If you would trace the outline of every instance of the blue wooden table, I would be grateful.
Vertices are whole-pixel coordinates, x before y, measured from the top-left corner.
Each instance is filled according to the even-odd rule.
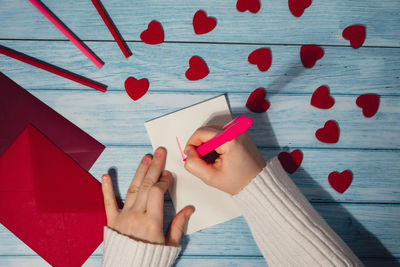
[[[134,54],[126,60],[89,0],[65,1],[47,0],[43,2],[90,47],[106,63],[102,69],[98,69],[26,0],[0,0],[0,44],[25,53],[108,85],[108,92],[102,93],[0,55],[0,70],[47,104],[108,147],[92,168],[91,173],[97,178],[108,171],[117,172],[118,186],[123,198],[140,159],[145,153],[153,152],[143,124],[147,120],[226,92],[234,115],[245,114],[252,116],[256,122],[250,134],[267,159],[278,154],[283,149],[302,149],[304,157],[301,167],[292,177],[301,190],[332,227],[368,266],[397,266],[400,258],[400,2],[396,0],[316,0],[299,19],[290,14],[286,1],[262,1],[262,8],[257,14],[239,13],[235,7],[236,1],[188,0],[162,1],[158,0],[134,1],[112,0],[102,2]],[[204,230],[184,238],[182,254],[176,266],[255,266],[266,265],[243,218],[238,218]],[[6,229],[0,225],[0,266],[47,266],[46,262]],[[253,114],[244,107],[249,93],[259,87],[266,88],[271,107],[266,114]],[[364,24],[367,28],[367,37],[363,47],[354,51],[341,36],[342,30],[351,24]],[[137,102],[132,101],[124,90],[124,80],[130,76],[150,79],[150,91]],[[207,35],[195,35],[192,26],[193,13],[202,8],[218,20],[217,27]],[[211,73],[204,79],[196,82],[188,81],[184,76],[189,58],[199,54],[207,63]],[[139,36],[152,19],[162,23],[165,34],[165,43],[151,47],[141,42]],[[299,51],[303,44],[318,44],[325,50],[325,56],[311,69],[305,69],[300,62]],[[356,97],[366,92],[380,95],[380,109],[374,117],[366,119],[355,104]],[[329,172],[350,169],[354,176],[353,185],[343,194],[338,194],[330,186],[327,179]],[[319,110],[309,105],[312,92],[321,85],[328,85],[336,102],[331,110]],[[266,72],[260,72],[246,60],[250,52],[261,47],[270,47],[273,57],[272,67]],[[335,119],[340,125],[340,141],[335,144],[322,144],[313,135],[329,119]],[[100,266],[102,250],[101,245],[88,260],[85,266]],[[171,219],[173,207],[167,196],[165,206],[167,221]]]

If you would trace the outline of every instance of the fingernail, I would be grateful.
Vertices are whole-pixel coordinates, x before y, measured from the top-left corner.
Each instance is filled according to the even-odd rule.
[[[102,183],[106,184],[107,182],[107,178],[106,180],[107,176],[105,175],[104,175],[101,177]]]
[[[163,171],[162,176],[163,177],[168,177],[169,175],[168,171]]]
[[[142,161],[144,164],[148,164],[150,161],[149,157],[147,156],[145,156]]]
[[[188,219],[190,218],[194,211],[190,209],[186,211],[185,214],[185,218]]]
[[[161,153],[161,149],[159,148],[157,148],[155,152],[155,157],[160,157],[162,152]]]

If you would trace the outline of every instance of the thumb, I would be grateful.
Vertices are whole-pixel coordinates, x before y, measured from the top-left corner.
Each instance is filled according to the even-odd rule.
[[[171,223],[170,228],[166,237],[166,245],[178,247],[185,228],[191,215],[193,214],[194,210],[192,207],[185,207],[175,216]]]
[[[215,173],[215,167],[211,164],[207,163],[205,160],[200,157],[195,149],[193,145],[188,145],[185,150],[185,153],[187,156],[184,167],[187,170],[194,175],[200,178],[204,183],[209,184],[211,183],[209,183],[212,179]]]

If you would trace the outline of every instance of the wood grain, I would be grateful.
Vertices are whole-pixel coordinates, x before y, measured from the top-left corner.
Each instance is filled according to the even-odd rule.
[[[86,42],[106,63],[99,71],[71,42],[23,41],[2,41],[1,44],[100,82],[109,86],[108,90],[124,90],[124,81],[130,76],[149,79],[151,91],[166,92],[250,92],[259,87],[263,87],[273,94],[310,94],[321,85],[328,85],[333,94],[347,94],[354,95],[366,93],[375,93],[381,95],[400,96],[400,48],[362,48],[355,50],[349,47],[339,47],[323,46],[326,55],[311,69],[304,69],[299,56],[300,46],[270,46],[272,53],[272,67],[266,72],[260,72],[255,65],[249,64],[247,58],[250,53],[262,45],[202,44],[171,43],[152,46],[141,43],[128,43],[133,54],[128,60],[123,56],[116,44],[101,42]],[[0,70],[27,89],[44,89],[93,90],[4,56],[0,55]],[[188,67],[188,61],[193,54],[202,57],[207,63],[210,73],[207,77],[199,81],[188,81],[184,74]]]
[[[400,151],[372,150],[354,150],[314,149],[306,148],[302,150],[304,159],[300,169],[291,176],[294,181],[300,189],[311,202],[329,202],[333,201],[346,202],[351,202],[380,203],[384,202],[393,203],[400,203],[400,193],[396,188],[398,184],[400,169],[399,165],[393,164],[400,161]],[[101,175],[108,172],[115,173],[117,179],[115,180],[121,196],[124,200],[129,185],[142,156],[153,151],[151,146],[108,146],[101,156],[96,162],[90,171],[99,180]],[[329,173],[333,171],[342,171],[349,168],[353,173],[354,177],[352,185],[344,194],[340,194],[334,191],[330,186],[327,179]],[[274,148],[262,148],[262,152],[266,160],[270,159],[278,154],[281,150]]]
[[[356,204],[315,203],[313,205],[320,213],[322,217],[326,219],[328,223],[359,257],[372,257],[391,258],[390,254],[395,257],[400,257],[400,233],[394,229],[399,229],[400,225],[400,219],[398,215],[400,211],[400,206],[396,205]],[[229,221],[203,230],[203,231],[195,233],[182,239],[183,255],[187,255],[230,256],[262,256],[255,243],[243,217],[239,217]],[[0,255],[34,255],[36,254],[8,231],[2,225],[0,228]],[[174,210],[171,202],[165,202],[165,225],[166,227],[174,214]],[[102,251],[101,245],[95,252],[94,255],[101,255]]]
[[[176,262],[176,267],[181,267],[192,266],[197,267],[210,266],[231,267],[242,266],[251,267],[268,266],[263,257],[206,257],[208,256],[200,257],[189,257],[181,256]],[[38,256],[8,256],[6,257],[0,257],[0,265],[3,266],[16,267],[25,266],[46,267],[51,266]],[[383,266],[388,267],[398,267],[398,259],[392,259],[361,258],[364,264],[369,267],[379,267]],[[97,267],[101,265],[101,256],[92,256],[85,262],[84,267]]]
[[[395,0],[384,0],[380,1],[370,0],[345,1],[335,0],[319,0],[311,5],[300,18],[296,18],[290,14],[286,1],[262,1],[262,9],[255,15],[248,12],[241,13],[236,10],[235,5],[236,1],[190,0],[175,0],[173,3],[155,0],[140,1],[104,0],[104,5],[124,38],[128,40],[139,40],[140,33],[147,28],[147,24],[154,19],[162,23],[167,41],[218,42],[263,43],[288,44],[305,44],[309,43],[343,45],[348,46],[348,42],[341,37],[342,30],[346,27],[353,24],[367,24],[367,37],[365,45],[376,46],[400,46],[399,3]],[[0,20],[2,24],[1,38],[25,38],[66,39],[52,26],[25,0],[2,0],[2,7],[0,11]],[[113,40],[90,1],[68,1],[46,0],[44,3],[83,40]],[[209,34],[197,36],[193,32],[192,21],[193,15],[199,9],[204,9],[209,15],[217,18],[218,22],[217,27]]]
[[[400,141],[398,135],[400,128],[400,111],[398,107],[400,98],[390,97],[382,97],[379,111],[375,116],[369,119],[363,117],[361,110],[355,104],[356,96],[335,96],[336,102],[335,106],[329,110],[319,110],[309,105],[310,96],[304,95],[279,95],[267,96],[272,105],[267,113],[257,114],[248,111],[245,105],[248,95],[243,93],[227,94],[234,117],[240,114],[250,115],[256,122],[250,131],[250,135],[258,146],[275,147],[350,148],[381,149],[400,149]],[[32,93],[51,107],[104,144],[109,145],[151,145],[144,127],[144,122],[149,120],[216,96],[219,94],[207,93],[148,93],[137,102],[132,101],[124,91],[112,91],[105,94],[92,91],[31,90]],[[336,120],[340,127],[340,138],[338,144],[325,144],[318,141],[315,137],[315,131],[330,119]]]
[[[326,0],[314,1],[301,18],[294,18],[288,10],[287,1],[262,1],[262,8],[258,14],[240,13],[235,8],[236,1],[188,0],[163,1],[155,0],[137,1],[101,0],[134,54],[131,58],[125,59],[90,1],[83,0],[75,1],[42,0],[48,7],[97,54],[106,62],[105,66],[99,70],[88,60],[26,0],[2,0],[0,11],[0,43],[71,71],[108,85],[108,92],[104,94],[0,55],[0,70],[57,111],[107,146],[90,172],[97,177],[111,169],[118,174],[117,184],[123,198],[141,156],[152,151],[143,123],[148,120],[226,92],[234,115],[245,114],[252,116],[256,122],[250,133],[266,159],[276,156],[281,149],[302,149],[305,160],[292,178],[313,205],[367,266],[399,266],[400,250],[400,198],[399,193],[400,163],[400,6],[398,0],[356,0],[352,1]],[[184,238],[182,255],[175,266],[266,266],[243,217],[240,217]],[[0,266],[49,266],[40,257],[6,229],[0,225]],[[244,106],[249,93],[260,86],[266,88],[271,107],[266,114],[252,114]],[[331,171],[351,169],[355,177],[352,185],[343,196],[333,191],[326,180]],[[338,121],[340,128],[340,142],[333,145],[322,144],[315,139],[314,132],[329,118]],[[128,76],[150,79],[149,93],[134,103],[125,93],[123,83]],[[356,97],[366,92],[381,95],[380,109],[372,119],[364,118],[355,103]],[[141,43],[139,35],[154,18],[163,24],[166,42],[160,45],[151,46]],[[194,55],[201,56],[208,64],[211,73],[203,80],[191,82],[184,77],[189,58]],[[218,20],[217,27],[207,35],[195,35],[192,26],[192,15],[201,8]],[[367,37],[363,47],[355,51],[341,36],[342,29],[353,24],[367,25]],[[301,45],[310,43],[321,45],[326,55],[311,69],[305,69],[300,62],[299,53]],[[328,85],[336,102],[333,108],[326,111],[315,109],[309,105],[312,92],[321,85]],[[270,47],[273,57],[271,68],[263,74],[247,61],[248,54],[259,47]],[[101,245],[84,266],[100,266],[102,249]],[[174,212],[170,199],[166,196],[166,227]]]

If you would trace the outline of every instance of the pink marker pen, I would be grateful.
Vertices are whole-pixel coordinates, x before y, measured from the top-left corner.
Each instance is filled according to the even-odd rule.
[[[216,136],[208,141],[197,147],[196,150],[201,157],[206,155],[216,149],[220,146],[236,138],[250,129],[253,124],[253,119],[249,118],[245,115],[238,117],[233,120],[221,128],[225,130],[220,134]],[[177,139],[178,145],[182,155],[184,162],[186,159],[183,153],[179,143],[178,138]]]

